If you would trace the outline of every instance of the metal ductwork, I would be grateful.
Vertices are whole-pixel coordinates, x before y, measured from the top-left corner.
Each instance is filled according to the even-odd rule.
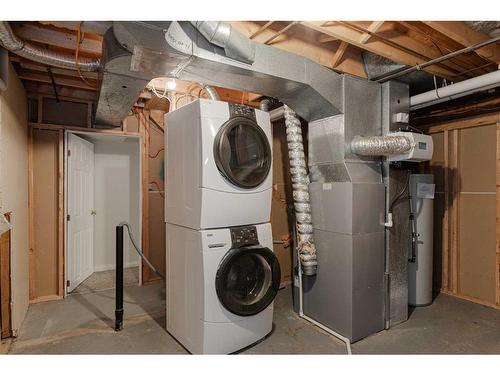
[[[210,42],[224,49],[227,56],[236,60],[248,63],[253,63],[255,59],[255,44],[249,39],[238,31],[233,29],[229,23],[217,21],[192,21],[191,24]]]
[[[4,21],[0,21],[0,42],[4,48],[26,59],[56,67],[68,69],[77,69],[76,61],[74,55],[47,50],[31,44],[22,40],[15,35],[8,22]],[[100,63],[98,59],[85,58],[83,57],[79,59],[78,64],[79,69],[83,71],[96,71],[100,68]]]
[[[313,62],[306,58],[266,45],[255,43],[233,29],[230,33],[245,39],[241,43],[251,46],[244,50],[255,49],[255,60],[251,63],[245,63],[235,57],[234,53],[229,52],[231,44],[223,48],[210,42],[191,22],[114,22],[113,27],[106,32],[103,41],[103,76],[96,116],[96,123],[109,126],[119,126],[141,92],[151,79],[162,76],[257,93],[276,98],[291,107],[299,116],[309,121],[339,114],[342,110],[342,97],[338,95],[342,88],[341,76],[323,66]],[[225,39],[217,38],[218,44]]]
[[[220,97],[216,90],[211,86],[207,85],[203,85],[203,88],[207,94],[210,100],[220,100]]]
[[[294,111],[285,105],[284,111],[288,150],[293,193],[297,232],[297,249],[300,259],[302,272],[306,275],[315,275],[317,267],[316,252],[313,237],[313,229],[310,202],[309,189],[310,180],[307,172],[302,135],[301,124]]]
[[[409,152],[412,148],[412,142],[408,137],[402,136],[392,136],[355,137],[351,143],[351,149],[353,153],[363,156],[385,156],[403,154]]]

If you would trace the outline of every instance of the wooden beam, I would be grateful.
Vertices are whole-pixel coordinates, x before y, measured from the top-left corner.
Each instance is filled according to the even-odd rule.
[[[320,35],[318,39],[318,42],[322,43],[326,43],[339,40],[338,39],[338,38],[333,37],[328,35],[323,35],[325,34],[321,35]]]
[[[51,130],[59,131],[60,130],[70,130],[76,132],[86,132],[102,134],[114,135],[131,136],[139,138],[141,134],[137,132],[122,131],[121,128],[109,129],[89,128],[85,127],[81,127],[69,125],[59,125],[39,123],[29,123],[29,127],[34,129]]]
[[[270,44],[270,42],[274,40],[279,36],[283,34],[288,30],[299,23],[299,21],[293,21],[277,32],[266,40],[265,39],[264,44]]]
[[[258,35],[263,31],[273,24],[274,22],[275,21],[270,21],[266,23],[257,30],[250,35],[249,38],[250,39],[252,39]]]
[[[499,121],[500,116],[498,112],[493,114],[473,117],[452,121],[442,123],[430,126],[426,131],[426,133],[431,134],[442,132],[446,130],[462,129],[467,128],[497,124]]]
[[[384,21],[375,21],[371,23],[367,30],[373,33],[377,32],[382,26],[384,23]],[[361,44],[365,44],[371,37],[371,34],[369,33],[363,33],[360,38],[359,41]]]
[[[393,43],[388,43],[388,41],[375,38],[369,43],[360,43],[360,40],[365,31],[356,30],[338,22],[333,23],[320,21],[304,21],[302,24],[312,29],[346,42],[355,46],[386,58],[401,64],[413,66],[417,64],[421,64],[428,61],[428,59],[421,57],[418,53],[409,51],[400,47],[396,47]],[[425,70],[436,75],[450,79],[456,72],[451,71],[438,65],[432,65],[424,69]]]
[[[14,24],[13,29],[17,36],[24,40],[36,42],[71,50],[76,50],[77,37],[76,33],[60,31],[50,27],[45,27],[40,25],[28,23],[24,23],[20,24]],[[94,34],[92,38],[84,35],[83,39],[80,44],[80,52],[100,56],[102,53],[102,38]]]
[[[97,91],[97,83],[93,82],[96,85],[94,87],[90,87],[84,82],[80,79],[75,79],[62,77],[56,76],[58,77],[54,77],[56,85],[60,86],[64,86],[76,88],[83,90],[92,91]],[[22,71],[17,75],[21,80],[25,80],[46,83],[51,83],[50,77],[46,74],[35,73],[27,71]]]
[[[332,68],[336,68],[340,62],[345,52],[349,45],[347,42],[343,41],[342,41],[337,50],[332,61]]]
[[[319,64],[330,68],[336,49],[334,45],[318,42],[318,39],[321,34],[317,32],[312,32],[306,29],[307,32],[299,33],[298,31],[292,35],[288,34],[286,39],[280,39],[272,43],[274,47],[305,57]],[[359,77],[366,78],[366,74],[361,57],[361,50],[352,48],[348,50],[343,60],[336,70],[354,75]],[[246,21],[237,21],[230,24],[246,36],[250,35],[262,26],[254,22]],[[261,43],[273,35],[276,32],[268,28],[261,33],[254,40]],[[302,25],[296,25],[297,29],[305,27]]]
[[[19,65],[24,69],[33,71],[46,73],[48,66],[40,64],[34,62],[30,62],[26,60],[20,59]],[[58,75],[73,77],[80,79],[79,73],[75,70],[66,69],[51,67],[53,74]],[[97,72],[93,72],[81,71],[81,74],[86,78],[94,80],[98,80],[99,76]]]
[[[93,102],[97,101],[98,93],[94,91],[83,90],[66,86],[59,86],[58,89],[59,98],[62,100],[80,102]],[[28,94],[43,95],[41,96],[55,98],[51,84],[32,81],[25,81],[24,86]]]
[[[422,22],[435,30],[466,47],[486,41],[491,38],[487,35],[474,30],[466,25],[464,22],[456,21],[424,21]],[[497,43],[482,48],[475,51],[479,56],[500,65],[500,45]]]

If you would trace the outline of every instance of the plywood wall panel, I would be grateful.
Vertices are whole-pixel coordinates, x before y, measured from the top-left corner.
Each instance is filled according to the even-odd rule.
[[[495,303],[495,243],[496,239],[495,235],[496,199],[495,195],[462,195],[460,201],[459,262],[459,293],[485,301]]]
[[[460,190],[467,192],[495,192],[496,186],[496,125],[490,125],[460,130],[459,165],[460,165]]]
[[[34,231],[33,235],[34,243],[33,249],[34,265],[34,274],[30,276],[34,278],[35,298],[39,298],[58,294],[58,214],[58,169],[59,135],[57,131],[33,129],[33,195]]]

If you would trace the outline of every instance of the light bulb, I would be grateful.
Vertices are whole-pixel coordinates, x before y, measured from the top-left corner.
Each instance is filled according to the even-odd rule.
[[[176,81],[173,79],[169,79],[167,82],[167,88],[170,90],[174,90],[176,87]]]

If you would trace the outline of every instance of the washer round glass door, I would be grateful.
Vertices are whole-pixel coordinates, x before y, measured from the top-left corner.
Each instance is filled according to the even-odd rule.
[[[265,181],[270,171],[272,158],[270,146],[266,135],[262,129],[256,122],[249,118],[245,117],[234,117],[223,124],[216,136],[214,144],[214,156],[217,167],[220,172],[225,178],[238,187],[245,188],[252,188],[256,187]]]
[[[262,311],[272,303],[278,291],[281,277],[278,259],[270,249],[261,247],[241,247],[243,248],[233,249],[229,251],[220,263],[216,276],[216,291],[220,302],[226,309],[235,314],[241,316],[249,316],[257,314]]]

